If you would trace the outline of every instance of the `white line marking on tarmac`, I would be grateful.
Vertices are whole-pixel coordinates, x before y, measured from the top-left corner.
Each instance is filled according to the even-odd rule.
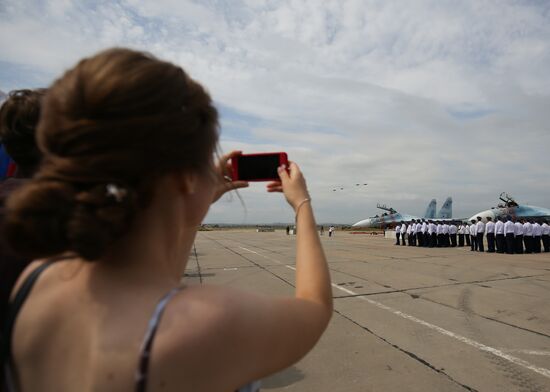
[[[282,264],[281,262],[277,260],[261,254],[259,253],[246,248],[242,247],[239,246],[239,248],[252,253],[260,256],[272,261],[276,262],[278,264]]]
[[[331,282],[332,286],[351,295],[353,295],[357,298],[365,301],[381,309],[385,310],[398,316],[417,323],[466,344],[483,351],[488,352],[496,356],[535,372],[544,376],[550,379],[550,370],[548,369],[536,366],[524,360],[505,353],[504,351],[483,344],[458,334],[454,333],[436,325],[427,322],[405,313],[363,296],[348,289],[339,286]],[[276,262],[282,264],[281,262],[251,250],[243,247],[238,247],[242,249]],[[296,268],[289,265],[284,266],[295,271]]]
[[[361,299],[377,307],[390,312],[396,315],[409,320],[415,322],[440,333],[455,339],[461,342],[504,359],[515,364],[531,370],[544,376],[550,379],[550,370],[545,368],[540,367],[533,365],[526,361],[505,353],[502,351],[492,347],[483,344],[463,336],[459,335],[433,324],[427,322],[405,313],[363,296],[358,296],[354,298]],[[357,293],[331,283],[333,287],[337,288],[351,295],[358,295]]]
[[[440,333],[455,339],[461,342],[504,359],[515,364],[540,374],[550,379],[550,370],[545,368],[540,367],[533,365],[526,361],[505,353],[504,350],[500,350],[483,344],[452,332],[440,327],[385,305],[381,303],[360,295],[350,290],[331,283],[332,286],[351,295],[353,295],[357,298],[365,301],[377,307],[390,312],[405,319],[415,322]],[[520,350],[516,350],[514,352],[536,355],[550,355],[550,353],[542,351]],[[297,269],[286,264],[286,267],[295,270]],[[515,350],[505,350],[508,351],[513,351]]]
[[[543,356],[550,356],[550,351],[529,350],[527,349],[504,349],[504,348],[500,350],[504,352],[515,353],[526,354],[530,355]]]

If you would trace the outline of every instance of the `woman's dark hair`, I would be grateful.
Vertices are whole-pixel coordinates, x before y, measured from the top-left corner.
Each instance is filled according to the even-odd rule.
[[[46,91],[45,89],[39,89],[33,90],[27,89],[11,91],[7,99],[0,108],[0,141],[5,147],[6,151],[18,166],[18,170],[25,176],[31,176],[40,163],[41,155],[37,146],[35,137],[37,124],[39,120],[41,108],[41,102]]]
[[[181,68],[145,53],[126,49],[114,48],[85,59],[54,83],[46,95],[37,132],[38,145],[44,156],[42,165],[34,179],[11,196],[7,203],[6,236],[12,247],[20,253],[37,258],[72,251],[87,260],[98,260],[114,242],[128,232],[137,211],[147,207],[153,196],[156,179],[171,172],[202,171],[209,167],[218,139],[218,115],[209,95],[202,86],[190,78]]]

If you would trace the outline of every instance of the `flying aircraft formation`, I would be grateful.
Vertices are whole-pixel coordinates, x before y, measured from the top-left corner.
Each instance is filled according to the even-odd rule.
[[[339,185],[332,187],[332,191],[335,192],[348,190],[353,189],[361,189],[369,184],[366,183],[357,183],[353,185]]]

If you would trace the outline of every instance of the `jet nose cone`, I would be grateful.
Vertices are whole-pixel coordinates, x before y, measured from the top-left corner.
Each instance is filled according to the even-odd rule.
[[[366,220],[362,220],[352,225],[352,227],[366,227],[371,224],[370,223],[371,219],[364,219]]]
[[[494,212],[491,210],[487,210],[479,213],[470,217],[469,221],[473,220],[477,221],[477,216],[481,217],[483,222],[485,222],[487,221],[487,217],[491,217],[494,221],[496,217]]]

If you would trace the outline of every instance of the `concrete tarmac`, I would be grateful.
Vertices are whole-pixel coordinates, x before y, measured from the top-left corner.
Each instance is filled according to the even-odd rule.
[[[331,323],[319,343],[304,359],[287,369],[263,380],[263,390],[272,391],[495,391],[550,391],[550,254],[522,255],[507,255],[471,252],[469,247],[436,249],[395,246],[392,240],[374,236],[338,232],[330,239],[326,232],[322,239],[331,272],[335,309]],[[229,230],[223,231],[199,232],[186,274],[188,282],[227,285],[272,295],[294,295],[295,236],[287,236],[284,231],[258,233],[251,230]]]

